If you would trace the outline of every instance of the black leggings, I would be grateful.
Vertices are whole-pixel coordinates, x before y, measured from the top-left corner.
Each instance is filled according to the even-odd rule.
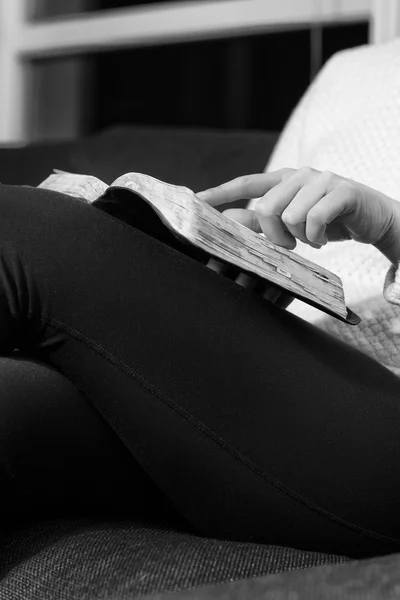
[[[35,188],[0,186],[0,315],[1,393],[0,437],[2,494],[12,514],[65,514],[118,512],[137,519],[146,513],[180,520],[198,535],[234,540],[258,542],[358,557],[400,552],[400,379],[371,358],[206,267],[204,263],[134,227],[74,198]],[[17,347],[24,357],[12,356]]]

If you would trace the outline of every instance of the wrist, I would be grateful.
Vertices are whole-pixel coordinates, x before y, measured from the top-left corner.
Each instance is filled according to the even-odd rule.
[[[391,217],[389,226],[385,235],[374,245],[391,263],[397,267],[400,261],[400,203],[394,200],[391,202]]]

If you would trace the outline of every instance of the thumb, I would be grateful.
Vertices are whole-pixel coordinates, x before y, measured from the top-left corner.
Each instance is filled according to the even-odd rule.
[[[222,214],[227,217],[243,225],[248,228],[257,233],[263,233],[261,228],[257,217],[254,210],[248,209],[226,209]]]

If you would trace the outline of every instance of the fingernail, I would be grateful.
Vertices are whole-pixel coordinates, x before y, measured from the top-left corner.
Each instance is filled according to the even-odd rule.
[[[204,200],[207,196],[208,195],[207,191],[201,191],[203,192],[196,193],[196,195],[199,199]]]

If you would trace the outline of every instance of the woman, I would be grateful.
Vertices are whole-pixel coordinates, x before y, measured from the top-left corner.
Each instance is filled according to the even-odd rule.
[[[209,269],[187,249],[162,242],[141,222],[140,228],[120,210],[119,219],[79,200],[50,190],[0,186],[1,261],[0,266],[0,351],[7,356],[17,347],[28,360],[39,360],[65,376],[81,393],[81,400],[56,406],[62,443],[57,451],[51,444],[29,485],[16,467],[22,454],[32,467],[35,448],[15,433],[17,420],[3,416],[3,488],[9,491],[9,508],[29,505],[31,512],[59,513],[110,508],[137,518],[143,515],[172,517],[201,536],[275,544],[359,558],[400,551],[400,379],[372,358],[334,338],[236,282]],[[254,212],[242,210],[227,214],[279,244],[293,249],[297,238],[316,247],[330,241],[352,239],[373,245],[392,262],[385,293],[390,301],[399,302],[394,275],[400,253],[400,210],[396,201],[365,186],[332,174],[309,169],[287,170],[241,177],[198,195],[214,206],[240,197],[261,198]],[[51,401],[18,392],[18,382],[3,403],[10,408],[17,402],[19,414],[30,414],[41,407],[43,436],[48,430],[47,414]],[[113,202],[123,206],[127,195],[114,191]],[[54,493],[54,489],[67,490],[80,482],[72,496]],[[136,196],[129,195],[132,207]]]

